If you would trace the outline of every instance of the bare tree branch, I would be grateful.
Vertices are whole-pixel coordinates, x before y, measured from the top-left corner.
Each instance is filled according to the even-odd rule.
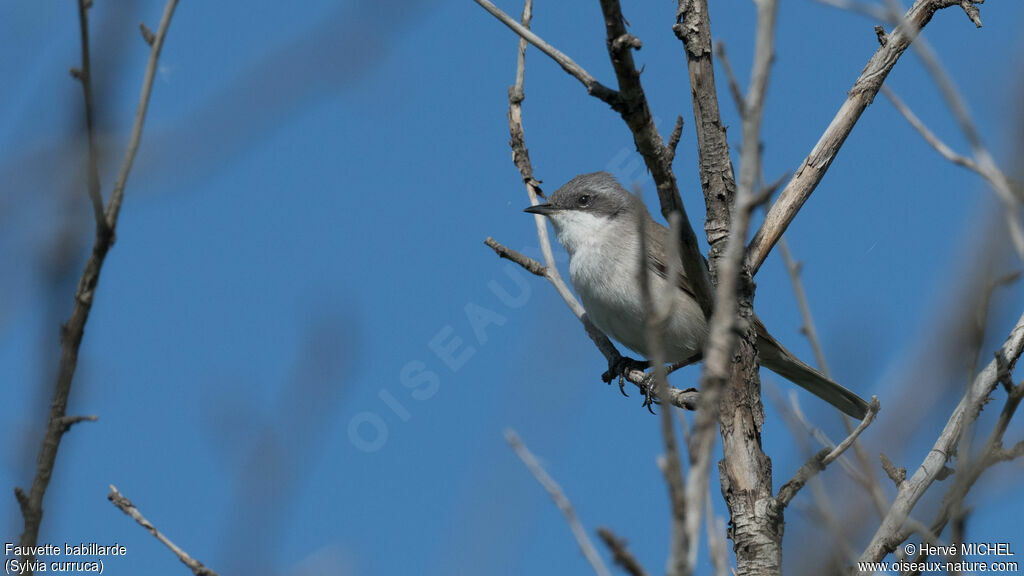
[[[1014,248],[1020,259],[1024,260],[1024,231],[1018,214],[1019,200],[1014,194],[1009,179],[995,164],[987,150],[978,140],[972,142],[975,153],[986,164],[984,168],[979,162],[955,152],[935,135],[909,108],[893,91],[883,86],[882,91],[913,128],[941,155],[950,162],[968,169],[979,175],[988,182],[1006,208],[1004,215]],[[969,118],[960,122],[969,140],[979,138]],[[950,104],[951,109],[956,110],[962,106],[958,99],[956,104]]]
[[[951,519],[957,520],[957,511],[964,509],[963,501],[969,491],[984,472],[993,465],[1020,457],[1024,454],[1024,442],[1019,442],[1010,449],[1003,449],[1003,439],[1008,426],[1024,396],[1024,383],[1011,389],[996,423],[979,455],[971,461],[964,455],[967,447],[961,447],[958,456],[957,474],[953,483],[944,494],[939,511],[929,529],[932,533],[940,534]],[[904,529],[898,538],[902,541],[909,535],[909,527]]]
[[[793,258],[784,235],[779,241],[779,249],[792,284],[802,321],[801,331],[806,337],[812,348],[819,369],[827,378],[831,376],[822,345],[818,336],[815,324],[801,276],[802,265]],[[871,460],[860,443],[855,441],[853,447],[862,474],[854,478],[868,493],[880,518],[884,516],[889,503],[875,475]],[[854,427],[849,417],[843,414],[842,419],[848,435],[853,433]]]
[[[608,569],[578,518],[570,502],[558,484],[544,469],[536,458],[522,442],[514,430],[506,428],[505,435],[506,440],[536,479],[547,492],[564,516],[583,554],[598,576],[610,576]]]
[[[884,453],[880,453],[879,455],[882,468],[898,489],[899,489],[906,479],[907,472],[905,467],[897,467]]]
[[[820,476],[814,476],[809,481],[811,492],[811,504],[805,507],[803,512],[810,518],[813,514],[825,526],[836,549],[832,554],[842,558],[844,565],[854,562],[857,557],[847,535],[850,518],[839,520],[834,511],[832,494],[828,493]],[[790,406],[777,387],[768,387],[769,396],[777,410],[781,414],[795,441],[801,454],[806,459],[813,457],[805,423],[795,414],[798,410]],[[794,405],[798,408],[796,395],[791,390],[789,395]],[[829,452],[836,444],[829,443],[823,446]],[[817,567],[813,567],[815,573],[821,570]],[[845,470],[840,457],[840,467]],[[798,501],[797,508],[802,508]],[[802,567],[807,568],[806,564]]]
[[[716,41],[714,45],[716,55],[726,75],[730,92],[739,115],[742,119],[745,113],[745,103],[743,93],[727,55],[726,47],[724,41]]]
[[[684,121],[682,116],[677,116],[677,120],[666,147],[666,153],[668,157],[668,161],[670,164],[674,160],[679,142],[680,142],[684,125]]]
[[[62,437],[69,427],[65,415],[73,378],[77,365],[78,355],[103,264],[113,242],[124,189],[139,143],[159,56],[177,0],[167,0],[150,53],[130,141],[113,191],[104,214],[105,223],[98,221],[93,248],[76,290],[72,314],[61,332],[61,357],[54,396],[51,406],[47,427],[39,453],[37,469],[29,494],[20,491],[19,501],[24,521],[24,528],[20,541],[22,547],[31,548],[37,543],[42,514],[42,502],[50,481]],[[33,557],[23,556],[22,560],[27,564]]]
[[[853,445],[858,437],[874,420],[877,415],[880,406],[876,397],[872,397],[867,413],[864,418],[853,432],[837,446],[831,450],[823,449],[803,465],[792,479],[780,488],[777,499],[782,506],[786,506],[803,486],[813,477],[842,455],[845,451]]]
[[[643,156],[645,164],[656,184],[662,215],[668,223],[673,213],[681,214],[681,225],[677,230],[676,240],[679,244],[682,265],[693,286],[695,298],[707,318],[711,316],[714,297],[711,278],[679,192],[676,179],[671,165],[674,155],[670,156],[656,127],[640,79],[640,72],[636,69],[630,48],[640,48],[639,41],[631,42],[622,41],[633,37],[627,33],[619,0],[600,0],[606,28],[606,38],[610,59],[618,80],[619,92],[623,100],[623,107],[618,111],[632,132],[637,151]]]
[[[98,421],[98,415],[81,415],[79,416],[64,416],[60,421],[60,426],[66,431],[76,424],[83,422],[94,422]]]
[[[934,50],[924,37],[919,35],[913,43],[912,47],[933,80],[971,148],[973,160],[955,153],[932,133],[897,99],[892,102],[917,131],[947,160],[976,172],[986,180],[1006,207],[1005,216],[1013,245],[1019,257],[1024,261],[1024,230],[1019,217],[1018,208],[1024,201],[1024,190],[1014,185],[1002,170],[997,166],[993,157],[985,145],[971,116],[964,98]],[[858,3],[839,0],[817,0],[825,4],[868,15],[873,18],[890,23],[900,23],[902,6],[898,0],[887,0],[887,8],[872,6],[870,11]],[[961,0],[951,4],[959,5],[977,27],[981,26],[980,15],[975,3],[969,0]],[[886,92],[891,100],[896,96]]]
[[[974,161],[953,151],[950,147],[943,142],[930,130],[924,124],[892,90],[886,86],[882,86],[881,91],[919,134],[924,138],[926,142],[948,161],[980,174],[980,169]]]
[[[116,227],[123,198],[124,188],[133,165],[140,141],[154,79],[156,74],[158,61],[170,22],[177,4],[177,0],[169,0],[166,4],[157,30],[150,46],[150,54],[143,81],[143,85],[128,145],[106,209],[106,218],[109,226],[113,231]]]
[[[612,553],[613,557],[613,562],[631,576],[647,576],[647,573],[639,562],[628,549],[626,541],[616,536],[610,529],[604,527],[600,527],[596,530],[599,536]]]
[[[796,393],[790,393],[788,409],[784,413],[791,415],[794,423],[798,424],[823,448],[831,450],[837,445],[825,432],[811,423],[801,409]],[[880,489],[876,493],[871,490],[871,482],[865,478],[864,473],[848,461],[845,455],[840,457],[838,463],[852,480],[864,488],[871,495],[880,499],[875,508],[881,511],[879,516],[884,515],[889,505]]]
[[[982,406],[1001,379],[1001,373],[1011,370],[1024,349],[1024,316],[1021,316],[1008,338],[990,363],[979,373],[950,417],[939,437],[919,467],[911,477],[900,485],[897,497],[881,525],[875,533],[859,560],[865,562],[878,561],[893,550],[901,542],[896,537],[917,501],[942,472],[948,460],[953,454],[963,432],[973,422]]]
[[[879,47],[855,82],[843,104],[811,152],[803,162],[771,208],[762,225],[748,247],[747,262],[754,274],[758,270],[772,248],[821,181],[848,136],[864,111],[871,103],[889,73],[920,31],[938,10],[952,6],[960,6],[960,0],[916,0],[895,29],[888,35],[885,44]]]
[[[539,262],[515,250],[502,245],[491,237],[487,237],[484,244],[493,249],[496,254],[500,257],[511,261],[519,265],[531,273],[541,277],[547,277],[547,267]]]
[[[589,93],[607,103],[614,108],[620,105],[620,95],[615,91],[603,85],[569,57],[546,42],[529,30],[528,23],[521,24],[513,19],[487,0],[473,0],[518,35],[539,49],[557,63],[568,73],[582,83]]]
[[[853,12],[858,13],[878,21],[887,22],[891,22],[889,11],[882,7],[870,3],[853,0],[814,0],[818,3]]]
[[[176,555],[180,561],[184,564],[197,576],[218,576],[216,572],[206,567],[199,561],[194,559],[155,528],[153,524],[145,518],[133,503],[119,492],[115,486],[110,485],[110,491],[107,497],[114,505],[127,515],[134,519],[137,523],[149,532]]]
[[[98,152],[94,124],[94,113],[92,87],[88,27],[88,11],[91,6],[91,0],[79,0],[78,5],[82,59],[81,69],[72,69],[72,74],[81,82],[83,89],[86,127],[88,146],[88,180],[87,185],[89,197],[92,204],[98,234],[105,234],[107,223],[104,213],[98,165]]]

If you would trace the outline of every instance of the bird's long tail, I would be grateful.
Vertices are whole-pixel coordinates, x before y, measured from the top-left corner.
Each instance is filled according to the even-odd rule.
[[[757,346],[761,365],[807,390],[851,417],[861,420],[865,417],[868,407],[867,402],[851,391],[828,378],[796,357],[769,334],[763,324],[755,316],[754,323],[757,339]]]

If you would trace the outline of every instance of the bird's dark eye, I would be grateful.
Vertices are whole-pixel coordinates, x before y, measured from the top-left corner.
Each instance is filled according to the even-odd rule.
[[[580,195],[577,199],[577,203],[579,207],[586,207],[590,205],[591,199],[590,195]]]

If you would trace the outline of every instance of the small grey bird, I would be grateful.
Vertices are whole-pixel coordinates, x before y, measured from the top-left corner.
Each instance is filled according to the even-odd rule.
[[[673,288],[668,285],[668,243],[673,242],[668,229],[653,220],[641,199],[630,193],[608,172],[596,172],[575,177],[552,194],[547,203],[525,208],[526,213],[545,215],[553,224],[557,237],[570,256],[570,278],[590,320],[605,333],[637,353],[649,358],[643,299],[639,282],[640,256],[639,221],[643,222],[648,253],[645,259],[651,293],[656,309],[670,309],[672,315],[663,323],[662,344],[666,361],[677,362],[700,358],[708,335],[708,323],[694,296],[693,289],[681,266]],[[864,419],[868,404],[857,395],[829,379],[797,358],[770,335],[756,315],[753,320],[761,365],[804,388],[854,418]]]

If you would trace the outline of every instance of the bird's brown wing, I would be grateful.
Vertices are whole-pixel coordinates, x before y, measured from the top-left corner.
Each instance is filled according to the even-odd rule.
[[[669,264],[657,255],[667,255],[674,251],[668,250],[667,242],[672,241],[669,229],[649,218],[647,239],[652,243],[648,248],[648,260],[649,268],[661,278],[667,279]],[[677,287],[686,293],[692,298],[696,300],[696,295],[691,281],[686,274],[685,268],[681,264],[677,266],[679,271],[675,279]],[[708,263],[704,258],[705,267]]]

